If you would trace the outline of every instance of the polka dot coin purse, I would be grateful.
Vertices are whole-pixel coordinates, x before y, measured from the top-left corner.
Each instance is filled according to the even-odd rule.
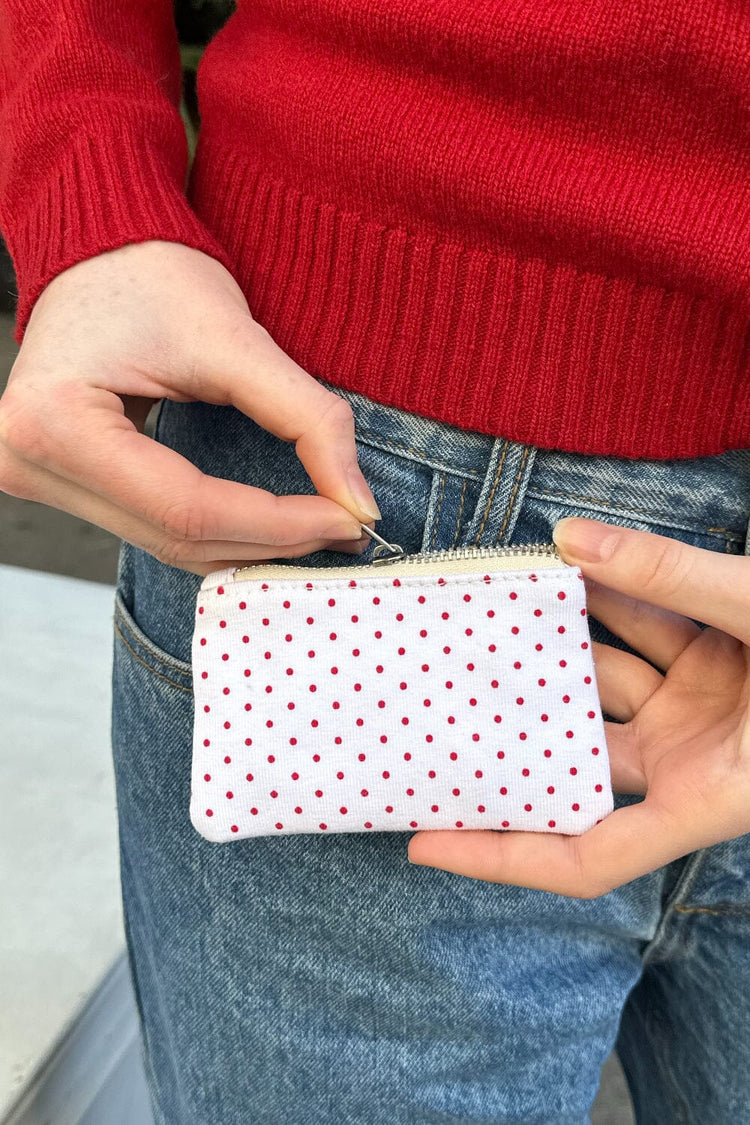
[[[195,706],[190,818],[197,832],[214,843],[275,834],[472,829],[516,830],[580,834],[612,811],[613,803],[603,719],[596,684],[582,573],[561,560],[553,544],[489,548],[467,547],[408,555],[370,530],[379,543],[370,562],[325,569],[276,562],[209,573],[198,592],[192,650]]]

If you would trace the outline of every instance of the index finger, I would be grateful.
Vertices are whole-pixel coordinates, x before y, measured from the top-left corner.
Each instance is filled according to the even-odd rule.
[[[42,435],[36,430],[34,450],[18,452],[145,520],[181,540],[221,540],[285,546],[316,539],[359,539],[362,533],[360,522],[327,497],[301,495],[277,496],[260,488],[203,474],[188,458],[140,433],[124,415],[121,399],[109,391],[80,387],[78,396],[48,422]]]
[[[558,521],[553,531],[553,538],[564,561],[578,565],[583,573],[602,585],[715,627],[750,644],[750,558],[705,550],[665,536],[579,517],[570,517]]]

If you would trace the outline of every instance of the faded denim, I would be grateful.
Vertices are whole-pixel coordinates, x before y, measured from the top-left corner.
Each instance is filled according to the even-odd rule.
[[[289,835],[211,844],[198,835],[188,819],[192,710],[190,651],[195,596],[201,581],[123,543],[118,580],[112,726],[127,942],[144,1036],[146,1064],[157,1125],[548,1125],[588,1123],[604,1060],[616,1044],[629,1080],[640,1124],[731,1125],[750,1119],[750,836],[698,852],[592,902],[479,881],[407,863],[408,833]],[[486,545],[549,541],[554,523],[565,515],[584,515],[665,534],[713,551],[750,555],[750,449],[689,461],[639,461],[556,452],[460,429],[338,390],[354,406],[360,463],[383,514],[379,532],[411,551],[472,543]],[[313,493],[292,446],[270,435],[232,408],[164,403],[156,436],[210,473],[282,493]],[[304,558],[310,566],[359,564],[371,557],[372,543],[364,557],[321,551]],[[593,638],[628,648],[591,618]]]

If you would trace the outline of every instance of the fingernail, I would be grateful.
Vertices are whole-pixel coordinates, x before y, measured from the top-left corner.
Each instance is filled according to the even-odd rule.
[[[553,542],[566,556],[588,562],[602,562],[607,560],[614,552],[619,536],[619,529],[608,524],[580,517],[565,517],[557,522],[552,533]]]
[[[346,521],[342,520],[321,532],[320,537],[334,541],[340,540],[349,542],[355,540],[359,540],[363,535],[360,525],[351,521]]]
[[[358,469],[350,469],[347,475],[349,490],[356,507],[366,515],[367,519],[376,520],[383,519],[380,510],[370,490]]]

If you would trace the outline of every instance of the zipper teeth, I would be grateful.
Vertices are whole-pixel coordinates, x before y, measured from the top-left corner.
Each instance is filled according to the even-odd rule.
[[[537,557],[560,558],[554,543],[532,543],[499,547],[477,547],[469,546],[418,552],[411,554],[394,554],[373,559],[368,563],[341,568],[348,575],[361,569],[369,571],[394,564],[412,564],[416,565],[463,559],[468,560],[507,557]],[[228,572],[232,580],[258,579],[266,569],[260,565],[248,567],[238,568]],[[278,565],[279,573],[288,570],[288,566]],[[325,572],[325,568],[308,568]]]
[[[554,543],[539,543],[498,547],[474,547],[446,548],[432,551],[403,554],[384,555],[372,560],[371,565],[377,566],[392,563],[428,563],[454,559],[465,559],[501,557],[514,557],[530,555],[545,556],[558,556]]]

